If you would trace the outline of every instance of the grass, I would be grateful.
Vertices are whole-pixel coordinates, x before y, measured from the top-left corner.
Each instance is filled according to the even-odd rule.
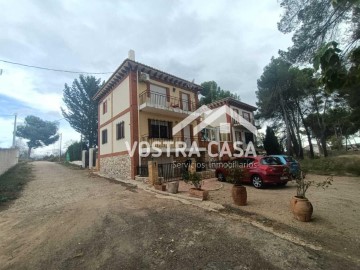
[[[331,156],[326,158],[323,157],[314,159],[305,159],[300,162],[303,170],[306,172],[324,175],[329,175],[350,176],[348,175],[356,176],[360,176],[360,155],[356,155],[350,154],[352,155]]]
[[[18,198],[25,184],[33,178],[32,169],[32,165],[27,162],[21,162],[0,176],[0,205],[8,201]]]

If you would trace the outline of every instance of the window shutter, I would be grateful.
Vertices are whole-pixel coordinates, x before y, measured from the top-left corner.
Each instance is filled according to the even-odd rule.
[[[188,125],[190,126],[190,139],[192,143],[194,141],[193,134],[193,126],[192,125]]]
[[[124,133],[125,129],[124,131],[125,127],[124,123],[125,125],[124,121],[122,122],[121,131],[122,137],[120,138],[125,138],[125,131]]]
[[[148,82],[146,83],[147,89],[146,88],[147,93],[147,97],[150,97],[150,83]]]
[[[188,105],[189,111],[192,111],[191,104],[192,106],[191,102],[191,98],[190,94],[186,94],[188,95]]]
[[[167,102],[170,102],[170,89],[168,88],[166,88],[166,90]]]
[[[169,139],[173,139],[172,126],[172,122],[168,122],[168,131],[169,135],[168,133]]]
[[[148,119],[148,138],[152,138],[152,130],[151,123],[151,119]]]
[[[180,109],[183,109],[182,94],[183,93],[179,91],[179,97],[180,105]]]

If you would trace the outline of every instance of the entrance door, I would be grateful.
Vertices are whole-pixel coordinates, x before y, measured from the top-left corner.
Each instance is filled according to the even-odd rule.
[[[181,97],[182,101],[182,109],[186,111],[189,111],[189,98],[187,94],[182,93]]]
[[[254,141],[254,137],[252,133],[246,132],[245,133],[245,142],[247,145],[250,141],[253,142]]]
[[[191,147],[191,140],[190,125],[188,125],[183,129],[184,135],[184,142],[186,143],[186,147],[188,148]]]

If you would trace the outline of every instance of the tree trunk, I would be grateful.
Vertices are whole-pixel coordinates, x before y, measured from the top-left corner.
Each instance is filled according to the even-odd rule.
[[[312,143],[311,136],[308,126],[304,118],[303,112],[302,112],[299,104],[298,102],[296,103],[301,120],[305,129],[305,130],[307,137],[309,145],[310,157],[312,160],[315,157]]]
[[[298,158],[303,159],[304,157],[302,145],[300,133],[300,129],[296,118],[293,110],[291,110],[291,114],[293,119],[293,122],[295,126],[296,132],[296,134],[294,133],[294,138],[297,142],[296,143],[297,147],[296,152],[297,157],[300,157]],[[296,138],[295,136],[296,135]]]
[[[286,113],[284,101],[281,92],[280,94],[280,102],[281,108],[283,112],[283,115],[286,127],[286,143],[287,153],[288,155],[292,155],[292,152],[291,137],[289,123],[287,116],[287,113]]]
[[[316,102],[316,97],[313,96],[313,100],[315,105],[316,112],[318,124],[321,130],[321,134],[320,139],[321,144],[324,157],[327,157],[328,155],[328,154],[326,146],[326,140],[325,136],[326,128],[324,121],[324,116],[320,117],[320,114],[319,109]],[[325,111],[326,106],[326,102],[325,100],[324,109],[324,113]]]
[[[32,148],[30,146],[28,149],[28,159],[30,159],[31,152]]]

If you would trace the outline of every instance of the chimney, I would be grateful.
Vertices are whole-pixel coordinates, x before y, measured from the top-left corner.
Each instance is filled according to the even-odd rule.
[[[128,59],[129,59],[133,61],[135,61],[135,51],[131,49],[130,49],[128,53]]]

